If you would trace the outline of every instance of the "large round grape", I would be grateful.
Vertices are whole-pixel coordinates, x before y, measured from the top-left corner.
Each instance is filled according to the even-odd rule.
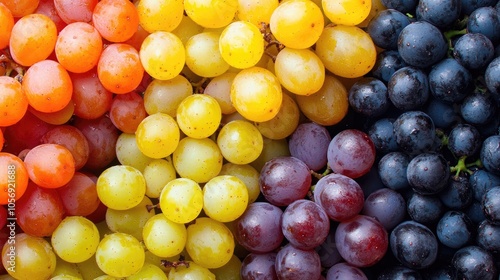
[[[449,165],[445,158],[441,154],[435,153],[422,153],[412,159],[409,163],[407,169],[407,178],[410,185],[416,193],[425,194],[435,194],[440,192],[446,188],[450,174],[450,170]]]

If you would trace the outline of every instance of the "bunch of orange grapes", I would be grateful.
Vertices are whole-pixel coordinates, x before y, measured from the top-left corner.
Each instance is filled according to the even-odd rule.
[[[328,127],[339,123],[348,112],[348,87],[373,68],[378,53],[364,26],[383,7],[380,1],[340,0],[135,0],[0,0],[0,205],[0,216],[3,274],[19,279],[240,279],[241,260],[247,252],[233,239],[234,223],[259,196],[259,173],[264,163],[277,156],[288,155],[287,137],[306,119]],[[14,225],[7,228],[7,220]]]

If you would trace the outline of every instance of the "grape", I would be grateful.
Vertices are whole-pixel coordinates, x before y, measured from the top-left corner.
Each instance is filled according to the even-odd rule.
[[[495,186],[500,185],[500,177],[494,174],[483,169],[479,169],[472,174],[469,178],[470,185],[473,190],[475,200],[481,201],[485,192]]]
[[[87,140],[81,131],[77,128],[73,126],[69,125],[60,125],[46,132],[40,140],[40,144],[58,144],[68,149],[72,155],[75,162],[75,170],[81,169],[86,163],[88,159],[90,151],[89,150],[89,145]]]
[[[487,220],[483,220],[479,225],[477,229],[477,244],[484,249],[492,253],[499,252],[500,250],[500,226],[493,224]]]
[[[289,156],[284,156],[271,159],[264,164],[260,173],[259,182],[260,189],[266,200],[277,206],[286,206],[296,200],[304,198],[309,190],[311,185],[312,177],[306,164],[299,159]]]
[[[457,124],[450,132],[448,138],[448,147],[453,154],[458,157],[475,155],[479,151],[481,143],[479,131],[474,126],[466,124]]]
[[[326,166],[327,160],[326,152],[328,148],[331,138],[326,128],[313,122],[308,122],[297,125],[297,127],[290,137],[288,142],[291,155],[301,160],[312,170],[317,171]]]
[[[184,9],[186,14],[195,22],[201,26],[208,28],[219,28],[224,27],[230,23],[233,19],[236,13],[238,6],[238,0],[188,0],[184,2]]]
[[[441,201],[437,196],[431,195],[423,195],[415,192],[411,194],[411,195],[407,201],[407,212],[413,221],[426,225],[430,225],[438,222],[444,212],[445,207]]]
[[[130,166],[120,165],[116,165],[108,168],[99,175],[96,185],[99,198],[107,207],[117,210],[127,210],[139,204],[143,199],[145,193],[146,185],[144,177],[140,171]]]
[[[210,138],[197,139],[188,137],[184,137],[179,143],[172,156],[173,164],[180,177],[191,179],[198,183],[204,183],[208,181],[219,174],[223,163],[223,155],[215,142]]]
[[[403,221],[405,217],[406,203],[402,195],[395,191],[389,188],[384,188],[376,191],[370,194],[366,199],[363,209],[362,214],[374,217],[389,231]]]
[[[494,48],[493,44],[489,38],[484,35],[480,33],[467,33],[458,38],[454,45],[453,52],[453,57],[461,64],[466,68],[472,70],[476,70],[487,66],[491,61],[494,57]]]
[[[128,277],[140,271],[144,264],[145,260],[145,254],[140,242],[132,236],[125,233],[114,233],[106,235],[100,242],[95,253],[96,263],[103,272],[113,277]]]
[[[388,90],[385,84],[380,80],[373,78],[362,78],[355,83],[349,90],[349,104],[355,111],[369,117],[376,117],[385,113],[389,108],[389,101]]]
[[[98,77],[97,68],[93,68],[93,69],[83,73],[70,73],[71,80],[73,85],[73,91],[72,100],[74,104],[74,115],[80,118],[87,119],[97,119],[110,110],[113,98],[113,93],[107,90],[102,84]]]
[[[126,278],[129,280],[154,279],[157,280],[166,280],[168,279],[164,271],[158,266],[153,264],[147,263],[145,263],[139,272],[136,273]]]
[[[235,21],[225,27],[220,35],[219,42],[219,50],[222,57],[230,66],[240,69],[248,68],[256,65],[261,58],[264,52],[264,40],[258,27],[250,22],[242,21]]]
[[[346,0],[338,1],[325,0],[321,1],[324,13],[327,18],[331,20],[332,23],[342,25],[357,25],[363,22],[368,16],[372,7],[372,1],[360,1]]]
[[[213,134],[219,127],[221,119],[221,109],[217,101],[212,96],[201,94],[197,94],[195,95],[191,95],[185,98],[178,106],[176,119],[177,123],[182,132],[188,136],[194,138],[206,138]]]
[[[393,9],[387,9],[381,11],[375,15],[369,23],[367,27],[367,31],[370,36],[373,40],[375,45],[386,50],[397,50],[398,37],[404,27],[411,23],[410,22],[409,18],[401,12],[397,10]]]
[[[450,103],[439,100],[435,98],[430,98],[430,102],[427,105],[425,112],[432,120],[436,128],[440,128],[444,129],[449,128],[453,124],[459,121],[460,119],[457,112]]]
[[[170,155],[175,151],[179,144],[180,132],[178,125],[174,118],[164,113],[155,113],[143,119],[137,128],[135,136],[139,150],[146,156],[157,159],[166,157]]]
[[[29,176],[24,163],[20,158],[10,153],[0,152],[0,168],[7,171],[0,175],[0,205],[7,205],[13,198],[16,200],[20,199],[24,194],[28,186],[29,180]],[[13,190],[9,191],[9,184],[15,184],[15,192],[12,198],[12,191]],[[15,175],[15,178],[12,178],[12,175]]]
[[[290,156],[290,152],[288,146],[287,139],[274,140],[263,137],[264,142],[264,146],[262,151],[259,157],[254,161],[249,164],[257,170],[261,171],[264,165],[270,160],[276,157],[283,156]]]
[[[472,92],[473,82],[470,72],[456,60],[452,58],[448,58],[443,60],[437,64],[433,66],[431,71],[429,74],[429,80],[430,90],[433,96],[439,100],[449,102],[458,102],[465,98],[468,94]]]
[[[492,256],[485,250],[478,246],[472,245],[471,246],[467,246],[460,249],[454,254],[451,262],[452,266],[452,274],[454,278],[479,279],[495,279],[497,271],[498,270],[495,266],[494,260]]]
[[[485,82],[487,87],[493,95],[496,95],[498,101],[498,96],[500,93],[500,78],[498,78],[498,74],[500,70],[500,59],[496,58],[495,57],[488,65],[486,69],[484,74],[485,76]]]
[[[75,173],[69,182],[65,185],[57,189],[57,191],[61,197],[64,208],[67,215],[80,216],[85,216],[89,215],[97,209],[100,203],[99,197],[98,196],[96,186],[97,177],[88,173],[75,172]]]
[[[471,204],[474,198],[474,194],[469,182],[466,177],[462,176],[451,176],[445,189],[444,189],[438,194],[441,200],[445,206],[451,209],[458,210],[463,209]]]
[[[375,148],[373,143],[366,133],[356,129],[346,129],[335,135],[329,145],[327,153],[328,163],[331,169],[335,172],[353,178],[357,178],[367,173],[371,168],[375,160]]]
[[[378,275],[377,280],[381,280],[402,279],[411,279],[418,280],[423,279],[421,273],[417,270],[409,268],[404,266],[399,265],[395,265],[386,269],[385,269]],[[428,278],[431,279],[435,279],[433,278]],[[447,279],[449,278],[445,278],[443,279]]]
[[[236,13],[236,17],[240,20],[249,22],[259,27],[261,23],[269,23],[271,16],[273,12],[279,4],[279,0],[264,1],[242,0],[238,0],[238,8]]]
[[[402,152],[390,152],[381,158],[378,163],[378,172],[381,180],[384,185],[389,188],[395,190],[400,190],[405,189],[410,186],[407,177],[407,167],[410,161],[410,157]]]
[[[275,140],[280,139],[284,139],[291,135],[294,132],[298,125],[300,120],[300,110],[293,98],[284,93],[282,103],[280,109],[275,117],[268,121],[255,123],[255,125],[262,135],[263,136]]]
[[[263,254],[250,253],[243,259],[241,268],[240,272],[242,280],[277,280],[278,278],[276,274],[275,265],[276,253],[272,252]]]
[[[251,123],[245,120],[234,120],[224,125],[217,136],[217,144],[224,158],[230,162],[236,164],[248,164],[258,158],[262,151],[263,147],[263,139],[261,134],[257,128]]]
[[[246,164],[243,165],[235,164],[228,162],[223,165],[221,170],[218,175],[230,175],[238,177],[245,185],[247,189],[248,193],[248,200],[249,204],[257,200],[260,193],[259,182],[258,184],[259,178],[259,172],[255,168],[250,165]]]
[[[321,245],[315,248],[318,253],[320,257],[322,267],[329,268],[338,263],[342,261],[342,258],[338,250],[335,240],[335,233],[337,224],[330,223],[331,227],[326,239]]]
[[[144,100],[137,92],[131,92],[126,94],[117,95],[114,97],[110,107],[109,112],[110,119],[115,126],[121,131],[127,133],[135,133],[136,130],[141,121],[147,116],[147,113],[144,106]]]
[[[212,219],[222,222],[228,222],[233,221],[242,215],[246,210],[248,203],[248,192],[244,182],[239,179],[238,177],[230,175],[219,175],[206,182],[203,188],[203,209],[205,214]]]
[[[448,247],[458,249],[469,243],[473,239],[474,226],[472,222],[463,212],[455,211],[451,210],[446,212],[441,218],[438,223],[436,229],[436,234],[439,241],[444,245]]]
[[[83,0],[68,2],[60,0],[54,0],[54,7],[57,13],[65,23],[70,24],[70,23],[79,22],[89,23],[92,19],[92,13],[98,1],[96,0]]]
[[[221,34],[217,32],[202,32],[189,38],[185,45],[185,53],[186,57],[185,62],[186,66],[195,74],[201,77],[214,77],[224,73],[229,69],[230,65],[222,56],[222,50],[220,44],[220,40]]]
[[[238,280],[241,280],[240,274],[241,266],[242,264],[240,259],[235,255],[233,255],[230,260],[230,261],[220,268],[213,269],[209,270],[215,275],[216,279]]]
[[[98,2],[93,10],[92,17],[92,22],[94,26],[99,32],[104,39],[114,43],[127,41],[136,32],[139,24],[139,17],[135,6],[132,2],[123,0],[104,0]]]
[[[184,9],[183,2],[179,0],[175,0],[151,1],[145,0],[139,2],[137,5],[137,11],[140,25],[149,33],[152,33],[156,31],[163,31],[170,32],[179,26],[183,18],[183,13]]]
[[[500,29],[500,20],[498,17],[498,10],[493,7],[489,6],[481,7],[474,10],[469,16],[467,23],[467,29],[469,33],[480,33],[486,36],[492,43],[496,45],[500,40],[500,32],[497,31]]]
[[[160,213],[149,218],[142,229],[142,235],[144,239],[144,243],[148,251],[152,252],[155,255],[164,258],[172,257],[181,253],[186,245],[187,235],[186,227],[182,224],[176,223],[170,220],[164,214]]]
[[[51,236],[51,243],[56,254],[62,259],[68,262],[75,263],[83,262],[93,256],[97,249],[100,239],[99,231],[93,222],[81,216],[69,216],[62,220]]]
[[[0,114],[3,116],[0,120],[0,125],[5,126],[10,126],[20,121],[24,116],[28,108],[28,100],[26,96],[23,91],[22,84],[13,78],[6,76],[0,76],[0,85],[2,88],[2,95],[0,101]]]
[[[486,170],[500,177],[500,156],[498,152],[498,147],[500,144],[500,135],[492,135],[484,140],[480,152],[480,158],[482,163]]]
[[[221,113],[227,115],[236,112],[236,110],[231,102],[230,95],[230,91],[231,85],[233,80],[237,73],[229,72],[224,73],[211,79],[204,89],[203,93],[212,97],[216,99],[221,109]]]
[[[198,216],[203,208],[203,193],[200,185],[191,179],[183,178],[177,178],[168,182],[161,190],[159,198],[160,207],[164,215],[170,220],[177,223],[184,224],[191,222]]]
[[[0,48],[2,49],[6,48],[9,44],[12,29],[14,25],[14,18],[9,8],[2,3],[0,6],[0,20],[3,24],[1,28],[0,29]]]
[[[82,279],[83,277],[76,263],[70,263],[66,261],[65,261],[56,255],[56,267],[53,273],[52,274],[50,279],[65,279],[67,276],[69,280],[73,280]]]
[[[418,20],[424,20],[428,22],[441,29],[450,28],[459,18],[461,14],[461,0],[451,0],[443,1],[427,0],[423,0],[418,2],[416,9],[416,16]]]
[[[484,213],[488,221],[489,221],[493,224],[497,225],[500,224],[500,195],[499,197],[500,190],[500,186],[496,186],[488,190],[484,195],[481,201],[481,205]]]
[[[363,280],[367,280],[368,279],[363,271],[360,269],[347,263],[339,263],[329,268],[326,276],[326,280],[341,279]]]
[[[143,239],[143,228],[149,219],[155,215],[154,211],[149,211],[147,207],[153,204],[151,201],[146,195],[139,204],[129,209],[123,210],[116,210],[111,208],[107,208],[105,215],[105,219],[107,227],[112,232],[120,232],[129,234],[136,238],[137,240],[142,241]]]
[[[472,222],[476,225],[480,224],[482,221],[486,220],[486,218],[483,211],[481,206],[481,202],[476,200],[473,200],[471,204],[463,210],[465,214],[469,217]]]
[[[316,251],[312,250],[303,250],[296,248],[291,244],[287,244],[277,252],[275,263],[275,269],[278,279],[319,279],[321,272],[320,258]]]
[[[171,280],[197,279],[210,280],[215,280],[216,278],[214,274],[208,269],[200,265],[195,262],[188,262],[189,265],[184,266],[180,266],[170,270],[168,274],[168,279]]]
[[[413,158],[409,163],[407,169],[407,178],[409,183],[413,190],[421,194],[435,194],[445,189],[448,183],[448,179],[450,176],[450,169],[447,161],[441,154],[433,153],[422,153]]]
[[[160,112],[170,115],[171,117],[175,117],[178,106],[185,98],[193,94],[193,88],[188,79],[181,75],[178,75],[168,80],[158,80],[154,79],[147,87],[144,93],[144,105],[147,113],[150,115]]]
[[[394,132],[398,146],[401,150],[413,156],[424,152],[428,152],[432,150],[434,144],[435,132],[435,127],[431,118],[425,113],[421,111],[407,111],[398,116],[394,123]]]
[[[394,106],[399,109],[404,111],[415,110],[419,108],[425,104],[429,98],[429,82],[428,77],[424,71],[416,67],[408,66],[401,68],[394,72],[388,82],[387,89],[388,97]]]
[[[371,125],[367,132],[370,138],[374,144],[377,152],[381,152],[383,154],[398,151],[398,147],[396,141],[394,133],[394,128],[393,124],[395,119],[389,118],[381,118],[375,122]]]
[[[385,50],[378,54],[375,64],[370,73],[376,78],[382,80],[386,85],[394,72],[403,67],[408,66],[402,59],[398,52],[395,50]]]

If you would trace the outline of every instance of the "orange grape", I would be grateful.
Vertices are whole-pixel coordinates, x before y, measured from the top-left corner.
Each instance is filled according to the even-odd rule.
[[[0,168],[5,171],[0,173],[0,205],[5,205],[13,201],[17,200],[22,197],[25,192],[28,185],[29,177],[27,170],[23,161],[18,157],[9,153],[4,152],[0,152]],[[15,200],[12,200],[13,197]]]
[[[0,115],[2,116],[0,119],[0,126],[9,126],[14,124],[21,120],[25,114],[27,110],[28,106],[28,100],[22,88],[22,85],[15,79],[11,77],[5,76],[0,76],[0,88],[2,88],[2,94],[0,94]]]
[[[98,30],[102,37],[111,42],[123,42],[131,38],[137,30],[139,23],[139,17],[135,5],[131,2],[127,0],[103,0],[98,2],[94,9],[92,18],[94,26]]]
[[[147,116],[147,113],[144,106],[144,100],[137,92],[131,92],[126,94],[120,95],[116,95],[113,100],[109,113],[110,119],[117,128],[123,132],[128,133],[135,133],[136,130],[141,121]]]
[[[73,94],[72,99],[75,107],[74,110],[74,114],[79,117],[85,119],[96,119],[104,115],[110,108],[113,97],[113,93],[104,88],[97,75],[97,68],[96,68],[84,73],[70,73],[71,78],[73,85]]]
[[[47,16],[40,14],[31,14],[23,17],[16,22],[13,26],[9,43],[10,52],[14,61],[24,66],[30,66],[37,62],[47,59],[54,49],[57,38],[57,29],[55,23]]]
[[[4,4],[12,13],[12,14],[15,18],[19,18],[33,13],[36,9],[39,4],[39,0],[0,0],[0,2]]]
[[[23,79],[22,85],[27,97],[29,103],[35,110],[46,113],[55,112],[61,110],[70,102],[72,95],[73,87],[71,79],[67,71],[57,62],[50,60],[43,60],[32,65],[26,72]]]
[[[68,24],[75,22],[84,22],[88,23],[92,21],[92,17],[93,11],[99,0],[74,0],[70,1],[60,0],[54,0],[54,5],[57,12],[63,21]]]
[[[130,45],[122,43],[115,43],[106,47],[102,53],[97,66],[97,71],[99,79],[104,87],[111,92],[118,94],[122,94],[130,92],[137,88],[141,82],[144,74],[144,69],[141,63],[138,51]]]
[[[70,72],[81,73],[89,71],[97,65],[103,48],[103,44],[101,36],[97,30],[90,24],[82,22],[69,23],[59,34],[55,47],[55,53],[59,63]]]
[[[14,18],[11,12],[5,5],[0,2],[0,49],[2,49],[8,46],[12,29],[14,25]]]
[[[44,112],[40,112],[36,110],[31,107],[28,107],[28,109],[33,115],[47,123],[55,125],[59,125],[67,123],[71,118],[73,116],[74,110],[74,104],[73,102],[69,102],[64,108],[58,111],[46,113]]]

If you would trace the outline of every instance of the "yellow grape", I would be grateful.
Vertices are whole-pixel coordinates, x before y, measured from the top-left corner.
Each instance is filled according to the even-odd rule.
[[[240,259],[235,255],[233,255],[228,263],[223,266],[219,268],[213,269],[211,269],[211,271],[216,277],[216,279],[233,280],[241,280],[240,272],[242,265],[242,263]]]
[[[300,111],[298,106],[294,100],[287,94],[283,94],[283,99],[281,107],[278,113],[274,118],[270,120],[265,122],[255,123],[255,125],[262,135],[263,136],[272,139],[282,139],[287,137],[291,135],[295,130],[299,123],[300,115]]]
[[[139,272],[128,277],[127,276],[127,280],[141,280],[145,279],[156,280],[168,280],[168,279],[165,273],[159,266],[149,263],[145,263],[144,265]]]
[[[293,49],[286,47],[278,53],[274,64],[275,70],[275,74],[283,87],[294,94],[303,95],[309,95],[314,93],[320,89],[323,84],[325,77],[325,68],[323,63],[316,53],[308,49]]]
[[[216,32],[203,32],[192,36],[185,44],[186,58],[185,62],[188,68],[200,77],[215,77],[225,72],[229,69],[229,65],[222,57],[219,50],[219,40],[220,34]]]
[[[368,33],[355,26],[334,25],[326,27],[317,42],[315,52],[323,62],[326,68],[335,75],[347,78],[353,78],[360,77],[368,73],[373,67],[376,61],[377,53],[374,43]]]
[[[228,162],[223,165],[221,171],[218,175],[230,175],[238,177],[242,181],[243,181],[247,189],[249,203],[256,201],[260,193],[259,180],[260,173],[253,167],[248,164],[239,165],[241,164],[235,164]]]
[[[189,137],[185,137],[180,142],[172,157],[174,166],[177,172],[181,177],[191,179],[198,183],[204,183],[208,181],[219,173],[222,167],[223,157],[219,148],[215,142],[209,138],[197,139]]]
[[[143,171],[144,169],[153,159],[143,154],[138,147],[136,139],[135,134],[127,133],[121,133],[116,142],[115,149],[117,158],[119,162],[123,165],[128,165],[138,169],[138,170]]]
[[[155,113],[142,120],[137,129],[135,135],[138,146],[142,153],[149,157],[157,159],[167,157],[173,153],[179,143],[180,135],[180,131],[176,121],[172,116],[164,113]]]
[[[269,120],[276,116],[281,105],[282,101],[282,90],[279,81],[275,75],[267,69],[255,66],[250,68],[244,69],[239,72],[234,79],[230,91],[232,104],[242,116],[251,121],[261,122]]]
[[[308,48],[314,45],[322,33],[324,26],[324,18],[321,9],[313,2],[309,0],[290,0],[280,4],[274,11],[270,19],[270,29],[272,33],[278,41],[287,47],[299,49],[303,49]]]
[[[97,265],[106,274],[113,277],[127,277],[139,272],[145,262],[145,252],[140,242],[134,237],[125,233],[113,233],[105,236],[99,243],[95,256]]]
[[[187,97],[181,102],[177,110],[177,114],[176,119],[179,127],[183,133],[192,138],[205,138],[210,136],[219,128],[221,120],[222,114],[220,106],[216,99],[208,95],[202,94],[195,94]]]
[[[237,111],[231,103],[230,95],[230,91],[231,85],[237,73],[231,72],[226,72],[212,79],[211,79],[205,88],[203,92],[205,94],[211,96],[216,99],[220,106],[222,114],[231,114]]]
[[[120,165],[116,165],[108,168],[99,175],[96,185],[98,196],[102,203],[106,205],[109,208],[120,210],[124,210],[129,209],[139,204],[144,198],[146,187],[145,179],[140,171],[130,166]]]
[[[141,242],[143,238],[142,229],[148,220],[155,215],[154,211],[148,211],[147,206],[151,206],[153,204],[150,198],[144,196],[143,200],[137,205],[129,209],[125,210],[117,210],[109,208],[106,211],[105,220],[108,227],[112,232],[120,232],[129,234],[133,236]]]
[[[186,51],[182,42],[177,36],[172,33],[164,31],[155,31],[147,36],[142,43],[139,53],[140,59],[145,71],[151,76],[156,79],[163,80],[168,80],[174,78],[181,72],[186,61]]]
[[[137,5],[137,10],[139,17],[139,22],[143,29],[150,33],[157,31],[165,31],[169,32],[175,29],[180,23],[182,19],[184,10],[183,1],[181,0],[140,0]]]
[[[222,222],[228,222],[233,221],[240,217],[246,209],[248,204],[248,191],[245,183],[236,176],[228,175],[220,175],[213,178],[204,185],[203,190],[203,209],[206,215],[215,220]]]
[[[256,65],[260,60],[264,52],[264,39],[258,27],[250,22],[242,21],[236,21],[225,27],[220,36],[219,43],[219,49],[223,58],[230,66],[241,69],[248,68]]]
[[[302,113],[310,120],[324,126],[330,126],[336,124],[342,120],[347,113],[349,107],[348,98],[348,91],[339,79],[331,75],[327,75],[323,86],[319,91],[312,95],[306,96],[296,96],[296,101]]]
[[[143,235],[144,243],[148,251],[149,251],[158,256],[166,258],[175,256],[181,253],[185,247],[187,236],[187,232],[184,224],[176,223],[170,220],[164,214],[160,213],[150,218],[145,225],[143,229]]]
[[[258,27],[260,27],[262,22],[263,23],[269,24],[271,16],[273,12],[279,4],[279,0],[238,0],[238,8],[236,16],[240,20],[249,22],[253,24]]]
[[[59,277],[57,276],[66,277],[75,277],[75,279],[80,279],[84,278],[78,267],[78,264],[74,263],[71,263],[64,260],[57,256],[57,253],[56,256],[56,267],[54,271],[51,276],[52,278],[50,279],[54,279],[54,277]],[[92,259],[94,258],[89,258]]]
[[[115,277],[108,275],[102,275],[93,279],[94,280],[119,280],[122,278]]]
[[[64,218],[54,231],[51,237],[51,244],[56,254],[65,261],[72,263],[77,263],[82,262],[92,257],[95,253],[100,240],[100,234],[95,224],[86,218],[81,216],[69,216]]]
[[[227,161],[237,164],[247,164],[258,158],[263,148],[263,139],[261,134],[257,128],[251,123],[245,120],[235,120],[224,125],[220,131],[217,138],[217,144],[219,147],[222,154]]]
[[[77,266],[84,279],[94,279],[99,276],[103,275],[104,273],[98,265],[95,257],[93,257],[81,263],[77,263]],[[102,233],[102,231],[99,232]]]
[[[195,220],[195,222],[187,227],[187,233],[186,250],[194,262],[206,268],[212,269],[221,267],[228,263],[232,256],[234,251],[235,243],[234,238],[232,233],[226,225],[222,223],[207,217],[200,217]]]
[[[198,183],[188,178],[177,178],[167,183],[161,192],[159,199],[160,207],[164,215],[170,220],[177,223],[184,224],[191,222],[199,216],[203,207],[203,191]]]
[[[237,0],[184,0],[184,7],[186,14],[198,24],[206,28],[218,28],[223,27],[229,24],[233,19],[236,13],[238,6]]]
[[[162,190],[169,181],[176,179],[177,175],[170,156],[165,159],[156,159],[151,161],[145,168],[143,172],[146,182],[146,196],[153,198],[158,198]]]
[[[214,274],[208,269],[193,262],[188,262],[189,266],[179,266],[170,270],[168,277],[169,280],[215,280],[216,278]]]
[[[171,117],[175,117],[178,106],[184,98],[193,94],[193,88],[188,79],[181,75],[179,75],[169,80],[153,80],[147,87],[144,93],[144,105],[147,113],[150,115],[157,113],[164,113],[170,115]]]
[[[264,137],[263,138],[263,149],[259,157],[254,161],[249,164],[260,172],[264,164],[273,158],[280,156],[289,156],[290,152],[288,147],[288,143],[287,139],[274,140]]]
[[[187,41],[190,37],[199,33],[203,32],[204,28],[192,20],[189,16],[185,15],[184,14],[180,23],[172,32],[174,34],[181,40],[184,45],[185,45]]]
[[[364,21],[367,17],[370,12],[371,7],[372,3],[371,0],[322,0],[323,12],[332,23],[340,25],[356,25]]]

